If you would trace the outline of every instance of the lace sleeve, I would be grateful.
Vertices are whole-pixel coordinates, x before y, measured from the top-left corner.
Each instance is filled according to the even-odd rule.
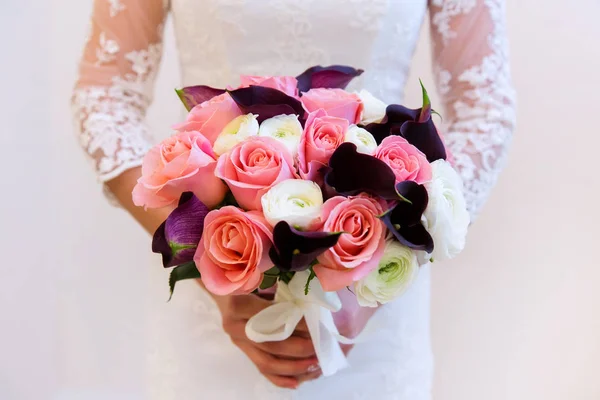
[[[73,92],[72,103],[74,122],[82,147],[93,160],[100,181],[107,181],[119,175],[126,170],[140,165],[143,157],[152,143],[144,123],[145,112],[151,101],[155,74],[160,61],[163,24],[167,11],[167,0],[95,0],[89,33],[79,68],[79,77]]]
[[[444,107],[445,138],[455,164],[465,182],[465,195],[472,219],[477,215],[495,183],[504,163],[515,123],[515,93],[511,83],[507,39],[505,29],[505,0],[430,0],[430,18],[435,76]]]

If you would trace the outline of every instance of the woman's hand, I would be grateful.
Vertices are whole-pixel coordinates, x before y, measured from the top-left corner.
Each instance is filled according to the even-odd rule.
[[[304,322],[298,325],[296,332],[286,340],[278,342],[255,343],[248,339],[245,333],[245,325],[250,318],[273,303],[256,295],[236,295],[234,296],[213,296],[221,313],[224,331],[230,336],[233,343],[246,354],[264,376],[277,386],[285,388],[295,389],[302,382],[318,378],[321,374],[313,345]]]
[[[257,343],[250,341],[245,335],[245,325],[250,317],[273,303],[256,295],[232,296],[213,296],[222,316],[224,330],[231,338],[232,342],[246,354],[264,376],[277,386],[294,389],[302,382],[317,378],[321,374],[315,352],[304,322],[299,325],[297,330],[291,338],[280,342]],[[138,179],[141,175],[141,168],[132,168],[106,184],[124,208],[152,235],[175,207],[169,207],[145,210],[133,204],[131,193]]]

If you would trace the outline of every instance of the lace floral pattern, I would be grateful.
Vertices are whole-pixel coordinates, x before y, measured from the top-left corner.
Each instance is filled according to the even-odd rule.
[[[144,120],[145,110],[148,104],[147,99],[137,93],[129,91],[118,85],[108,87],[87,87],[75,90],[73,98],[74,116],[78,123],[80,144],[95,161],[95,165],[100,181],[109,180],[119,175],[127,169],[141,165],[141,160],[150,147],[151,140],[148,134]]]
[[[431,2],[434,7],[438,7],[440,9],[434,13],[431,19],[431,23],[436,27],[438,32],[441,36],[444,43],[446,43],[452,38],[456,37],[457,33],[450,27],[450,23],[453,17],[463,14],[468,14],[476,5],[478,0],[432,0]]]
[[[96,64],[99,65],[109,63],[116,60],[116,56],[120,50],[119,44],[115,40],[107,39],[105,31],[100,34],[98,47],[96,51],[96,55],[97,59]]]
[[[463,20],[473,13],[479,14],[483,20],[488,22],[483,29],[488,31],[481,56],[472,58],[468,66],[462,70],[450,69],[454,61],[443,53],[439,47],[437,53],[436,77],[440,94],[446,107],[447,123],[446,143],[454,157],[454,162],[465,184],[465,196],[473,220],[487,199],[505,163],[507,153],[515,123],[515,94],[511,83],[508,59],[508,48],[504,20],[504,2],[500,0],[487,0],[477,2],[473,0],[457,0],[451,1],[433,0],[431,20],[443,42],[443,46],[453,46],[465,32],[460,31]]]
[[[126,170],[140,165],[143,158],[152,145],[152,140],[144,121],[146,110],[152,99],[152,88],[162,51],[163,16],[159,16],[153,33],[148,39],[153,37],[157,42],[144,42],[142,47],[132,46],[122,40],[121,31],[111,26],[111,21],[119,22],[119,26],[136,15],[131,14],[142,4],[132,0],[127,4],[121,0],[97,0],[95,7],[96,17],[93,21],[86,42],[86,51],[82,62],[79,81],[73,93],[72,100],[73,117],[81,146],[93,160],[100,181],[105,181],[115,178]],[[129,28],[126,24],[121,27],[124,31]],[[106,70],[115,71],[107,76]],[[164,5],[161,0],[158,4]]]
[[[110,10],[109,13],[110,17],[115,17],[117,14],[125,9],[125,5],[119,0],[107,0],[110,6]]]

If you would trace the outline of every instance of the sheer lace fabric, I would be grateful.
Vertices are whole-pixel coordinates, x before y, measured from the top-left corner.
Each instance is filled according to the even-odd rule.
[[[94,161],[98,176],[101,181],[110,180],[130,168],[141,165],[141,160],[153,143],[144,121],[145,113],[152,100],[153,86],[162,51],[162,31],[167,9],[162,0],[99,0],[94,2],[94,9],[85,49],[80,65],[79,78],[72,99],[73,114],[81,145]]]

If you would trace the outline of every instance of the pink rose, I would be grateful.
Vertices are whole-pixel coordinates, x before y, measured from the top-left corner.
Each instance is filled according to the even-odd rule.
[[[408,180],[414,181],[420,184],[430,181],[432,178],[432,173],[431,166],[426,157],[423,153],[405,139],[399,136],[388,136],[382,142],[375,151],[374,156],[387,164],[393,171],[396,177],[396,182],[400,182]]]
[[[298,155],[298,168],[303,179],[310,179],[322,165],[327,164],[331,156],[338,146],[344,143],[346,133],[349,127],[348,121],[341,118],[329,116],[324,110],[320,109],[309,114],[303,133],[300,140]]]
[[[272,233],[268,224],[261,213],[255,211],[245,212],[233,206],[227,206],[209,212],[205,218],[203,234],[193,259],[201,275],[202,282],[209,291],[217,295],[242,294],[247,294],[258,288],[262,280],[263,272],[271,268],[273,264],[269,259],[268,252],[272,245]]]
[[[262,210],[261,197],[274,185],[284,180],[296,178],[292,157],[284,145],[276,140],[269,137],[251,137],[233,148],[230,152],[219,157],[218,163],[215,174],[226,182],[239,205],[246,210]]]
[[[386,229],[384,224],[377,216],[383,213],[383,207],[378,201],[366,195],[359,196],[346,198],[339,196],[331,198],[325,202],[322,212],[323,224],[322,230],[326,232],[344,232],[340,237],[337,244],[323,253],[317,258],[318,264],[314,266],[314,270],[325,291],[337,291],[363,278],[376,268],[385,248],[385,237]]]
[[[351,124],[356,124],[360,122],[364,106],[357,94],[347,92],[341,89],[332,89],[319,88],[312,89],[302,95],[301,101],[308,112],[312,112],[321,109],[325,109],[327,115],[346,119]]]
[[[289,96],[298,97],[298,89],[297,87],[298,83],[296,78],[289,76],[251,76],[241,75],[241,83],[240,87],[242,88],[250,86],[261,86],[276,89],[287,94]]]
[[[192,108],[187,117],[185,122],[174,126],[173,128],[179,131],[199,131],[213,144],[218,136],[226,125],[234,119],[243,113],[228,93],[223,93]]]
[[[168,138],[151,149],[144,158],[142,168],[142,174],[132,193],[134,205],[152,208],[160,208],[177,202],[183,192],[193,192],[200,201],[210,208],[215,206],[222,201],[225,196],[227,188],[220,179],[216,177],[214,173],[217,162],[210,143],[201,133],[194,131],[182,132]]]

